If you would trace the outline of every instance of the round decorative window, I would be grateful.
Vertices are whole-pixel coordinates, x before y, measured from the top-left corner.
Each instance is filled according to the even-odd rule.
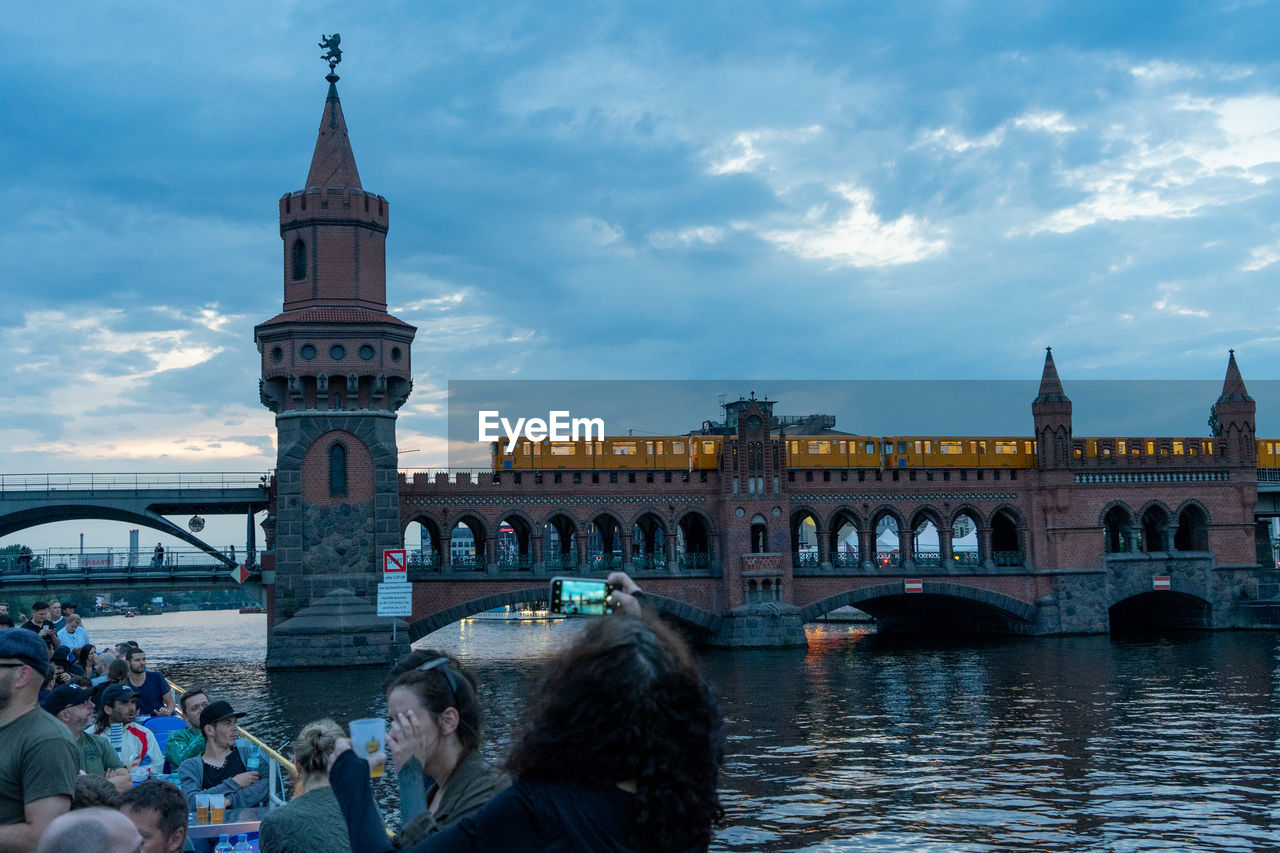
[[[399,347],[393,347],[391,351],[391,357],[394,362],[399,362],[401,358],[401,351]]]
[[[335,344],[330,348],[329,353],[330,357],[334,360],[341,360],[345,357],[346,353],[345,347],[339,344]]]
[[[772,508],[771,512],[774,517],[778,517],[781,515],[782,511],[780,507],[776,506]]]
[[[735,515],[740,518],[745,516],[745,509],[742,507],[738,507],[735,511]]]
[[[310,344],[306,344],[301,347],[299,354],[303,359],[310,360],[315,358],[317,354],[316,348]]]
[[[277,346],[271,350],[271,359],[275,362],[280,362],[283,357],[283,353],[281,347]]]
[[[374,347],[368,344],[360,346],[358,353],[361,358],[365,360],[369,360],[373,359],[376,353]]]

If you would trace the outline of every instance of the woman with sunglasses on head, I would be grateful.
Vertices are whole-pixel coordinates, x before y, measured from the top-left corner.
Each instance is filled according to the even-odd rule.
[[[403,768],[415,758],[423,774],[434,782],[426,790],[426,810],[409,820],[395,840],[395,848],[404,849],[479,809],[511,782],[480,755],[482,714],[473,680],[453,658],[433,650],[417,651],[386,682],[388,713],[391,723],[387,739],[388,749],[396,768]],[[387,836],[374,810],[360,827],[349,826],[353,850],[377,850],[387,846]],[[353,755],[347,757],[356,773],[368,776],[368,765]],[[349,741],[341,740],[337,751],[349,751]]]
[[[626,591],[614,594],[622,612],[594,620],[571,646],[552,663],[524,713],[524,721],[506,765],[516,781],[477,812],[407,849],[414,853],[557,850],[596,853],[603,851],[706,851],[713,826],[722,816],[717,787],[723,752],[723,726],[716,704],[684,642],[651,614],[641,611],[634,582],[620,573],[609,576]],[[353,755],[344,755],[331,767],[331,779],[349,825],[354,851],[383,851],[389,848],[370,834],[357,837],[356,830],[373,808],[367,768]]]

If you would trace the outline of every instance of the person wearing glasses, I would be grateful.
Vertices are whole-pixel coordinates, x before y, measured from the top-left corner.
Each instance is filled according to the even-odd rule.
[[[69,810],[79,767],[79,751],[66,726],[38,706],[38,694],[51,668],[46,643],[34,632],[21,628],[11,628],[0,632],[0,850],[34,850],[41,835],[52,821]]]
[[[420,772],[433,781],[425,790],[425,809],[406,822],[394,845],[402,850],[476,811],[511,783],[509,779],[485,760],[480,751],[482,715],[474,681],[453,658],[433,650],[416,651],[386,683],[388,713],[391,723],[386,742],[396,768],[412,766],[411,758],[422,768]],[[383,844],[388,843],[386,834],[374,811],[363,829]],[[368,775],[368,764],[351,753],[345,761],[354,773]],[[350,752],[348,739],[339,740],[334,752]],[[355,843],[353,849],[365,849]]]
[[[502,850],[506,853],[551,850],[596,853],[603,851],[706,851],[714,826],[723,816],[717,788],[723,753],[723,723],[713,697],[684,641],[639,605],[639,588],[623,573],[612,574],[618,613],[594,619],[549,667],[524,712],[523,721],[505,766],[516,781],[477,811],[406,849],[418,853]],[[383,852],[392,849],[385,836],[379,840],[367,766],[347,750],[331,766],[330,779],[346,819],[354,850]]]

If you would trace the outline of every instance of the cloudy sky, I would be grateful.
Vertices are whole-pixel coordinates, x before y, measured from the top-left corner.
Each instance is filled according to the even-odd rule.
[[[342,32],[341,94],[364,187],[390,198],[389,289],[392,313],[418,326],[415,390],[399,421],[404,467],[443,463],[445,383],[460,379],[1034,379],[1049,344],[1065,381],[1101,379],[1220,379],[1231,346],[1247,379],[1276,378],[1280,261],[1280,8],[1265,2],[949,2],[631,3],[419,2],[37,4],[6,14],[0,154],[5,170],[0,353],[8,403],[0,414],[0,471],[266,470],[274,463],[272,416],[258,404],[252,325],[278,312],[282,291],[276,198],[303,185],[326,90],[319,35]]]

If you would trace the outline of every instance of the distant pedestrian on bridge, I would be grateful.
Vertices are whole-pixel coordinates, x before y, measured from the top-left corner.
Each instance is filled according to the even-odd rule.
[[[156,568],[161,568],[164,564],[165,551],[161,543],[158,542],[153,552],[151,567]]]
[[[131,647],[125,656],[129,669],[127,681],[139,694],[139,713],[150,716],[173,716],[175,708],[173,694],[165,678],[160,673],[146,669],[146,655],[141,649]]]

